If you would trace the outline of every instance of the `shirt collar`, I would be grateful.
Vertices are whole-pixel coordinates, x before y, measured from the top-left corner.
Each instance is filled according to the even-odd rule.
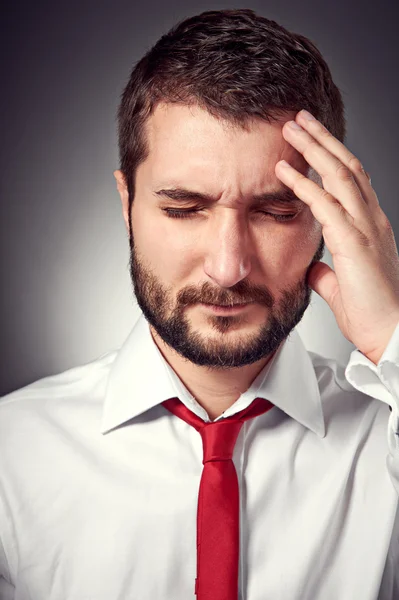
[[[115,360],[112,364],[107,384],[103,410],[101,432],[105,433],[172,397],[177,397],[202,418],[206,419],[206,412],[197,402],[163,356],[154,341],[147,321],[142,313],[124,343],[117,352]],[[325,427],[318,383],[311,359],[296,329],[282,343],[272,359],[258,375],[248,390],[227,410],[225,415],[233,414],[246,406],[256,397],[264,397],[291,417],[320,436],[325,437]]]

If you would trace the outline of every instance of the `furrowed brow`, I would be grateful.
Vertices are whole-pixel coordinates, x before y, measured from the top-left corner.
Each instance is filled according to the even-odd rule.
[[[174,201],[184,203],[196,201],[210,204],[217,202],[217,198],[207,194],[194,191],[183,188],[168,188],[155,191],[156,195],[162,198],[167,198]],[[251,200],[253,205],[262,205],[276,203],[274,202],[300,206],[304,203],[288,188],[285,190],[265,193],[252,196]]]
[[[178,202],[197,201],[209,203],[215,202],[218,200],[210,195],[198,192],[193,191],[183,188],[169,188],[167,189],[162,189],[155,192],[155,194],[161,197],[165,197]]]
[[[293,191],[288,188],[283,190],[256,195],[252,197],[253,204],[258,205],[275,203],[280,203],[297,206],[301,206],[306,204],[296,196]]]

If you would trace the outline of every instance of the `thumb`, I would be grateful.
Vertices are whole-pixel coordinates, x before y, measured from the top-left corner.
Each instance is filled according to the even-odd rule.
[[[339,290],[339,284],[335,272],[330,266],[323,262],[320,261],[313,264],[308,271],[307,281],[311,288],[324,299],[334,312],[334,300],[336,297]]]

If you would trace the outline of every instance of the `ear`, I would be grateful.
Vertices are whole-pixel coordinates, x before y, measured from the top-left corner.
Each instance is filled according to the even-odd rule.
[[[117,183],[117,188],[121,199],[123,216],[128,233],[129,231],[129,217],[128,213],[129,205],[129,195],[126,183],[125,178],[121,170],[117,170],[113,173]]]

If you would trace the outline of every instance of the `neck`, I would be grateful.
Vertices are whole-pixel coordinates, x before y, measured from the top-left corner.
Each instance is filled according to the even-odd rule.
[[[165,359],[179,377],[189,391],[200,405],[205,409],[211,420],[215,419],[236,402],[240,395],[246,391],[260,372],[269,362],[275,352],[254,363],[237,368],[216,369],[206,366],[199,366],[185,359],[164,342],[151,326],[150,328],[153,339]]]

